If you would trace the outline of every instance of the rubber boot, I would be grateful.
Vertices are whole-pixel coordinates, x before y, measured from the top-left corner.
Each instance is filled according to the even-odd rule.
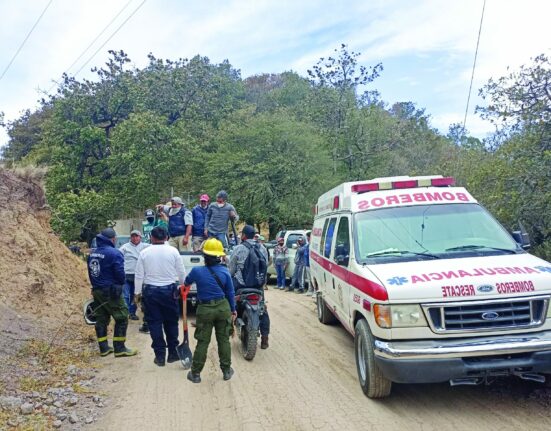
[[[113,342],[114,350],[114,357],[124,357],[133,356],[137,354],[137,350],[133,349],[130,349],[125,346],[126,337],[126,333],[128,324],[126,320],[125,322],[115,322]]]
[[[100,355],[103,357],[108,355],[114,352],[113,347],[109,346],[107,339],[107,326],[95,324],[95,328],[96,334],[100,352]]]
[[[267,349],[269,346],[269,340],[267,335],[265,336],[261,336],[261,346],[260,344],[261,349]]]

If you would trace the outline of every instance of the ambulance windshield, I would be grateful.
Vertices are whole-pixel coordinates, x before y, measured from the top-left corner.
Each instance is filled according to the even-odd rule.
[[[356,257],[359,262],[379,263],[414,260],[522,253],[523,251],[507,232],[486,210],[477,204],[438,204],[388,208],[363,212],[355,214],[356,234]]]

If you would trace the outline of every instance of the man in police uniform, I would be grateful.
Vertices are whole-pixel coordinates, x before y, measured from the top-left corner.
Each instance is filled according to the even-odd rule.
[[[155,355],[154,363],[159,366],[164,366],[166,362],[175,362],[179,360],[176,349],[178,342],[179,298],[179,284],[184,284],[185,270],[179,252],[166,242],[167,234],[165,228],[157,226],[151,232],[151,239],[152,245],[141,252],[138,258],[135,271],[135,292],[138,300],[142,298],[146,311],[146,316],[152,341],[152,345]],[[166,354],[168,348],[168,358]]]
[[[129,311],[123,297],[123,285],[125,281],[124,260],[122,253],[115,248],[116,234],[112,228],[106,228],[96,238],[97,248],[93,250],[88,259],[88,272],[90,281],[92,285],[92,293],[95,303],[99,305],[95,310],[96,321],[95,328],[101,356],[105,356],[114,352],[115,357],[136,356],[137,350],[127,348],[125,345]],[[108,345],[107,336],[108,325],[111,317],[115,320],[113,347]]]

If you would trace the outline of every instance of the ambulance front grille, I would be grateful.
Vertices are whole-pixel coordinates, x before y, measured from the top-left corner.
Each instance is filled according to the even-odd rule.
[[[422,305],[432,330],[438,333],[488,331],[511,329],[523,329],[541,326],[545,320],[549,301],[549,297],[539,297],[511,299],[446,303]]]

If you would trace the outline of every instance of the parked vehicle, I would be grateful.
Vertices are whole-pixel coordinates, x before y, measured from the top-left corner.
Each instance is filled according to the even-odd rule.
[[[245,360],[253,360],[257,349],[257,339],[260,334],[259,328],[260,322],[260,318],[265,310],[265,305],[263,291],[258,289],[245,288],[239,290],[235,298],[236,302],[237,317],[236,322],[237,335],[240,341],[241,351]]]
[[[305,243],[308,243],[306,235],[311,230],[290,230],[286,231],[282,231],[278,233],[277,238],[283,236],[285,244],[289,250],[289,264],[286,269],[286,276],[289,280],[292,278],[295,266],[294,259],[296,252],[297,242],[300,237],[304,237]],[[271,263],[268,267],[268,278],[277,276],[274,264],[273,265],[273,258]],[[273,250],[270,251],[272,258],[273,256]]]
[[[527,253],[529,237],[521,231],[510,234],[462,187],[454,187],[453,179],[439,176],[382,178],[341,184],[318,198],[310,249],[312,278],[317,290],[318,320],[327,324],[337,320],[354,336],[356,366],[361,387],[368,397],[377,398],[390,395],[392,383],[432,383],[449,381],[451,385],[488,383],[496,376],[514,375],[526,380],[545,381],[544,374],[551,373],[551,313],[549,306],[551,291],[551,264]]]
[[[204,255],[200,252],[184,251],[180,251],[181,258],[185,269],[188,274],[193,267],[200,266],[204,266]],[[197,304],[197,288],[195,282],[191,286],[187,296],[187,300],[194,308]]]

